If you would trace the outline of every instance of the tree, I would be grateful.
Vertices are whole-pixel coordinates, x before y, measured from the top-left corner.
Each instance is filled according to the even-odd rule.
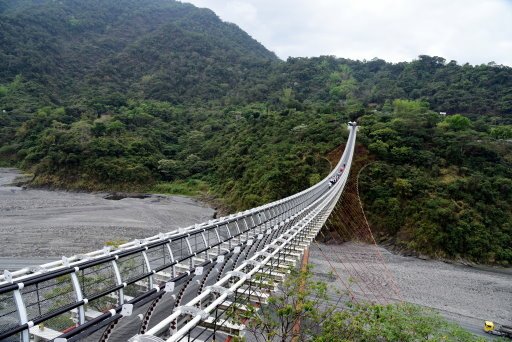
[[[278,284],[277,291],[270,296],[267,303],[258,308],[246,302],[247,311],[240,311],[235,309],[232,313],[234,319],[246,325],[246,330],[253,336],[256,341],[309,341],[321,331],[320,327],[325,320],[330,317],[335,307],[328,302],[327,285],[323,282],[314,280],[309,266],[300,270],[293,268],[282,283]],[[300,324],[300,330],[295,328],[296,324]]]
[[[485,339],[476,337],[455,324],[448,322],[437,313],[411,304],[404,303],[400,304],[378,305],[361,304],[353,305],[345,310],[335,312],[331,318],[324,322],[322,332],[312,340],[318,342],[372,342],[399,341],[404,342],[427,341],[449,341],[470,342],[485,341]]]
[[[465,130],[471,127],[471,120],[466,117],[459,114],[454,114],[456,115],[447,116],[442,122],[438,124],[439,127],[455,131],[460,131]]]
[[[389,149],[389,145],[381,140],[376,140],[376,141],[369,144],[368,149],[369,147],[370,152],[374,153],[380,157],[383,158],[387,157]]]
[[[394,114],[400,117],[408,117],[415,116],[419,114],[424,113],[428,110],[428,103],[422,101],[418,101],[401,99],[397,99],[393,101]]]
[[[497,139],[512,139],[512,126],[508,125],[509,126],[500,126],[492,128],[490,132],[491,136]]]
[[[345,302],[338,307],[329,300],[326,283],[313,280],[310,266],[299,271],[292,268],[284,281],[278,286],[278,290],[270,296],[267,303],[257,307],[247,302],[235,303],[228,312],[228,317],[239,324],[244,324],[251,337],[249,340],[264,341],[273,341],[356,342],[378,342],[393,341],[413,342],[421,340],[465,342],[482,342],[486,340],[474,336],[454,323],[449,323],[436,312],[416,305],[405,303],[382,305],[378,304]],[[300,321],[300,330],[296,324]],[[271,289],[273,284],[267,284]]]
[[[184,174],[185,170],[182,164],[184,164],[182,162],[175,160],[166,159],[162,159],[158,161],[158,169],[164,176],[166,180],[172,180],[181,178]]]

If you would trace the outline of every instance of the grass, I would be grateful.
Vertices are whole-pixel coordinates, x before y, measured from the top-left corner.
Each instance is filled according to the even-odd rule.
[[[439,181],[443,184],[449,184],[455,182],[457,179],[464,178],[460,176],[458,174],[458,168],[453,166],[452,166],[448,168],[442,168],[440,171]]]
[[[159,194],[180,195],[193,197],[197,197],[208,193],[210,188],[207,182],[198,179],[180,180],[169,182],[163,182],[144,184],[120,183],[105,184],[97,182],[93,180],[73,179],[65,179],[55,175],[36,176],[31,182],[31,185],[38,187],[48,187],[54,189],[61,189],[81,191],[117,191],[126,192],[149,193]]]
[[[128,240],[119,239],[117,240],[113,240],[107,241],[105,242],[105,246],[109,246],[114,248],[112,249],[117,249],[119,246],[128,242]]]
[[[161,182],[157,183],[147,190],[151,193],[167,194],[176,195],[192,196],[192,197],[201,195],[206,193],[209,191],[209,187],[207,183],[201,180],[194,179],[190,179],[185,181],[181,180],[170,182]]]
[[[0,158],[0,167],[13,167],[14,165],[14,164],[11,160],[7,160]]]

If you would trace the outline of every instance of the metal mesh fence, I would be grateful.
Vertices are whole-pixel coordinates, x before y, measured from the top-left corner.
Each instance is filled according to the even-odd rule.
[[[151,269],[154,269],[162,266],[171,263],[171,259],[166,245],[162,245],[150,249],[146,252],[149,262]]]
[[[214,229],[204,232],[204,235],[206,239],[208,245],[212,245],[220,242]]]
[[[230,237],[230,232],[227,225],[220,225],[218,229],[219,234],[222,240],[225,240]]]
[[[187,238],[188,239],[192,249],[192,252],[195,253],[200,251],[206,247],[206,246],[203,239],[201,234],[194,234]]]
[[[173,241],[169,244],[171,245],[171,249],[173,253],[175,260],[177,260],[185,256],[188,256],[189,254],[188,246],[187,245],[185,239],[181,239]]]
[[[9,293],[0,295],[0,333],[7,331],[19,325],[19,317],[17,312],[16,307],[12,293]]]
[[[121,278],[123,282],[128,282],[135,278],[140,276],[148,271],[145,262],[142,252],[141,252],[121,258],[117,261],[120,274],[121,274]]]
[[[101,314],[109,310],[115,308],[119,304],[118,291],[117,291],[110,294],[96,299],[88,302],[84,307],[85,311],[85,317],[86,321],[92,320]]]
[[[1,340],[1,342],[17,342],[21,341],[21,334],[19,333],[13,335]]]
[[[238,234],[239,234],[239,232],[236,226],[236,224],[235,222],[231,222],[227,224],[227,226],[229,230],[230,231],[232,236],[234,236]]]
[[[78,276],[79,282],[84,298],[91,298],[91,297],[117,285],[114,270],[111,262],[106,263],[84,269],[79,271]]]
[[[43,323],[44,329],[50,329],[61,332],[64,332],[73,328],[76,326],[76,321],[72,318],[74,318],[73,314],[69,312],[67,312],[51,318],[47,320]]]
[[[41,316],[54,312],[62,307],[76,302],[76,298],[71,280],[70,274],[51,279],[25,287],[22,291],[23,298],[27,312],[28,320],[33,320]],[[63,322],[65,319],[58,319],[53,322]],[[55,323],[60,327],[61,327],[61,323]]]
[[[125,301],[128,301],[148,291],[149,287],[149,283],[148,279],[143,279],[145,280],[138,281],[132,284],[130,284],[126,287],[124,289]]]

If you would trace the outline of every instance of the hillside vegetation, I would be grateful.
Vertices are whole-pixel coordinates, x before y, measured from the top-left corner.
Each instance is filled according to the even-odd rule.
[[[390,237],[396,237],[398,243],[407,247],[427,254],[445,257],[461,257],[474,260],[482,260],[507,264],[512,261],[512,143],[495,138],[496,131],[482,120],[472,121],[458,114],[443,118],[438,114],[430,111],[424,103],[397,99],[391,107],[360,117],[364,142],[372,153],[377,156],[377,161],[367,167],[361,179],[361,193],[374,229]]]
[[[359,142],[365,144],[378,162],[366,168],[360,184],[371,223],[385,237],[424,253],[506,264],[512,262],[511,221],[512,119],[512,68],[498,65],[462,65],[437,57],[421,56],[415,61],[392,64],[382,60],[356,61],[328,56],[281,60],[235,25],[223,22],[211,11],[174,1],[96,0],[27,0],[1,2],[0,12],[0,164],[18,166],[35,174],[33,184],[102,191],[107,189],[193,193],[209,190],[233,210],[243,209],[294,193],[321,179],[331,167],[325,157],[346,137],[345,122],[357,118],[362,126]]]

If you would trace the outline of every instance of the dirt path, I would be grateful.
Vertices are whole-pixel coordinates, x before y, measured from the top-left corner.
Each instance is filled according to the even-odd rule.
[[[212,218],[214,210],[193,199],[179,196],[153,196],[144,199],[128,198],[117,200],[104,200],[105,194],[96,194],[41,190],[26,190],[13,186],[8,186],[20,173],[14,169],[0,168],[0,235],[2,239],[0,251],[3,266],[10,264],[7,256],[24,259],[69,256],[94,250],[103,247],[106,241],[122,240],[126,241],[149,236],[202,222]]]

